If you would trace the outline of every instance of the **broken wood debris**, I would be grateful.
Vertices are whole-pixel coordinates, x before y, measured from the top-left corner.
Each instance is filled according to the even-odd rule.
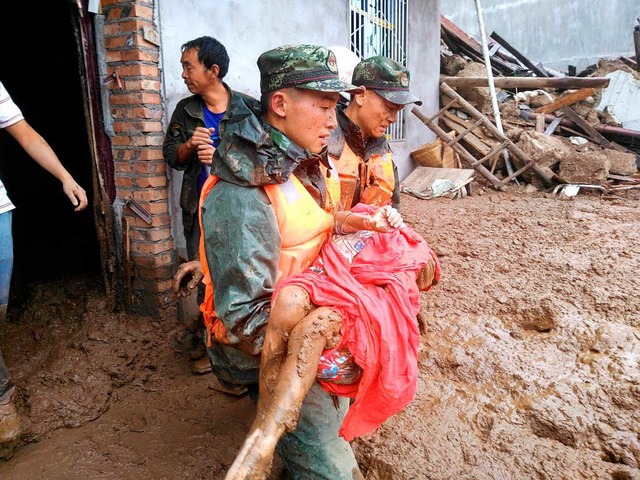
[[[477,181],[485,181],[493,188],[503,191],[509,182],[522,181],[551,192],[560,184],[601,185],[603,191],[640,187],[640,182],[636,177],[640,163],[640,131],[625,127],[615,114],[615,106],[606,103],[614,95],[603,96],[603,92],[610,92],[615,81],[611,74],[620,70],[640,81],[635,58],[604,59],[580,72],[570,66],[567,73],[557,71],[529,58],[495,31],[489,37],[491,43],[483,45],[443,16],[441,22],[441,45],[440,110],[429,119],[416,106],[411,111],[437,135],[429,153],[440,152],[434,166],[444,166],[444,152],[453,150],[465,166],[478,172]],[[513,156],[515,172],[508,169],[500,154],[504,148]],[[418,163],[419,152],[426,153],[428,149],[426,144],[412,153]],[[497,129],[496,117],[504,123],[504,134]],[[495,112],[490,107],[496,97],[499,103],[499,111]],[[495,86],[495,97],[491,97],[490,84]],[[550,143],[542,141],[543,137],[555,139]],[[492,74],[491,82],[486,76]],[[538,135],[533,137],[525,132]]]

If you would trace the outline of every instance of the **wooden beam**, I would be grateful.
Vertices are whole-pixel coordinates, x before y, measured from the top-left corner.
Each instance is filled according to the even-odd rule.
[[[528,68],[534,72],[538,77],[548,77],[548,75],[522,54],[499,35],[495,31],[489,36],[493,39],[503,47],[517,59]]]
[[[568,106],[564,105],[561,109],[564,115],[570,119],[586,133],[588,134],[593,141],[606,148],[612,148],[611,142],[607,139],[601,134],[591,125]]]
[[[544,113],[551,113],[559,109],[564,106],[569,106],[594,94],[596,90],[593,88],[584,88],[558,98],[553,102],[549,104],[541,106],[534,110],[537,114]]]
[[[610,79],[605,77],[564,77],[560,78],[550,77],[494,77],[494,85],[499,88],[522,88],[526,89],[549,88],[567,89],[572,88],[603,88],[609,85]],[[488,81],[486,77],[450,77],[442,76],[439,83],[445,83],[451,87],[471,87],[475,86],[484,87],[488,87]]]
[[[483,63],[482,47],[481,44],[458,27],[443,15],[441,15],[441,29],[447,33],[452,41],[456,42],[469,56]],[[515,74],[518,69],[519,65],[514,65],[504,60],[494,58],[492,64],[493,71],[511,75]]]

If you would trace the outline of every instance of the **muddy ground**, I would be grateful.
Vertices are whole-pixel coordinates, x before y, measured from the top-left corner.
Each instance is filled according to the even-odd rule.
[[[442,198],[426,201],[403,195],[402,211],[406,220],[425,236],[439,255],[443,266],[443,281],[422,299],[427,328],[421,344],[419,388],[413,404],[370,436],[354,441],[354,448],[367,479],[640,479],[640,194],[630,190],[612,198],[582,191],[575,199],[514,188],[504,194],[477,188],[472,196],[457,200]],[[178,348],[186,325],[175,320],[160,321],[108,312],[98,279],[70,278],[37,287],[20,315],[1,327],[3,351],[18,388],[16,399],[27,429],[22,442],[0,465],[1,480],[66,479],[222,479],[242,441],[255,410],[247,397],[235,398],[216,391],[213,376],[192,376],[187,356]]]

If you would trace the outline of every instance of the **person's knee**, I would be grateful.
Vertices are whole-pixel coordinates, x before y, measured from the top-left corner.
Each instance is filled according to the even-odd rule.
[[[270,324],[276,328],[290,332],[311,310],[313,307],[309,294],[303,288],[295,286],[289,286],[282,289],[278,294],[274,300],[271,313]]]

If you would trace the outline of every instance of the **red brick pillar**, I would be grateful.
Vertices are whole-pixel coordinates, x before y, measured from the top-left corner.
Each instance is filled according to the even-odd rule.
[[[163,317],[176,314],[176,302],[171,290],[171,281],[176,258],[169,211],[169,193],[165,162],[162,155],[163,127],[162,122],[164,109],[161,100],[161,82],[159,66],[159,37],[154,24],[154,1],[101,0],[102,12],[105,18],[104,35],[107,74],[111,76],[107,85],[109,89],[109,105],[114,134],[112,142],[117,200],[124,205],[131,198],[150,214],[151,225],[125,205],[122,212],[123,262],[126,301],[134,312]]]

